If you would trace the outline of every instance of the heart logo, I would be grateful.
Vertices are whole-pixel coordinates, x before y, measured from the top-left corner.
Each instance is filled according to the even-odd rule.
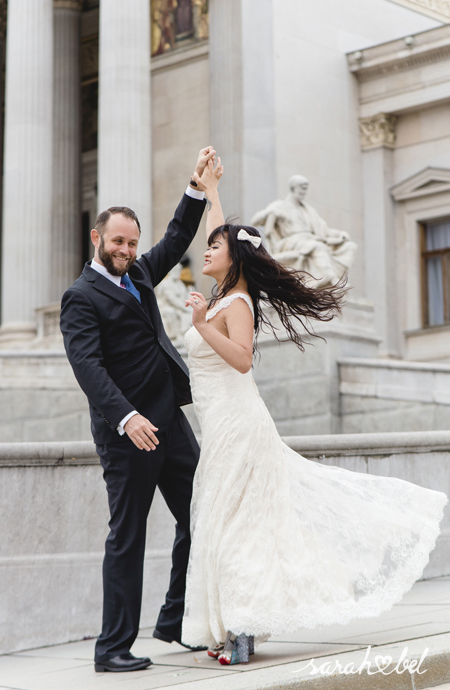
[[[377,655],[374,660],[377,667],[381,672],[385,671],[390,665],[392,662],[392,657],[390,656],[385,656]]]

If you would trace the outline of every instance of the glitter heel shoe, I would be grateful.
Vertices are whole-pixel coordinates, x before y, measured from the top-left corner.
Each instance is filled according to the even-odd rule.
[[[251,639],[244,634],[240,634],[237,638],[235,643],[237,652],[239,659],[239,663],[249,663],[250,646],[249,641]]]
[[[228,632],[223,651],[218,655],[219,662],[223,665],[232,665],[240,663],[248,663],[250,654],[254,653],[254,645],[252,637],[247,636],[243,633],[238,636]]]

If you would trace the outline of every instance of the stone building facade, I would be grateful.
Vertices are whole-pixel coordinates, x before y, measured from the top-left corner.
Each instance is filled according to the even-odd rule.
[[[0,419],[1,440],[49,440],[89,438],[85,403],[66,367],[58,331],[58,303],[65,288],[73,282],[90,256],[89,232],[99,211],[112,204],[134,207],[142,224],[141,251],[161,237],[185,186],[200,146],[212,142],[222,157],[226,170],[221,186],[225,215],[241,217],[243,224],[273,199],[285,197],[288,177],[299,172],[310,179],[309,201],[330,226],[346,231],[360,248],[349,278],[353,287],[344,319],[323,332],[331,347],[325,352],[318,345],[313,356],[294,353],[289,364],[273,342],[263,341],[261,362],[255,376],[282,432],[300,433],[417,428],[449,427],[450,327],[450,3],[445,0],[369,0],[302,2],[291,0],[15,0],[0,3],[0,92],[4,101],[1,254],[0,396],[19,395],[11,419]],[[201,275],[204,234],[200,231],[187,255],[197,287],[208,294],[211,283]],[[63,413],[53,397],[55,389],[67,403]],[[288,396],[286,381],[296,389]]]
[[[6,615],[0,638],[0,653],[97,635],[101,613],[101,568],[108,502],[91,438],[87,405],[66,359],[59,332],[59,299],[90,257],[89,231],[99,211],[112,204],[133,206],[142,221],[142,251],[161,237],[188,180],[199,148],[212,142],[226,165],[221,192],[225,214],[240,217],[244,223],[273,200],[286,197],[288,177],[299,172],[310,180],[308,200],[330,227],[346,231],[359,247],[350,275],[352,290],[342,318],[316,328],[324,338],[301,354],[292,343],[262,335],[254,372],[262,395],[278,427],[290,445],[310,459],[359,471],[399,477],[446,492],[449,483],[450,369],[450,0],[0,0],[0,94],[1,238],[0,415],[1,521],[3,529],[1,609]],[[153,626],[169,578],[174,522],[159,493],[150,512],[146,551],[143,626]],[[448,512],[425,578],[449,573],[450,534]],[[204,235],[201,229],[186,256],[197,287],[207,294],[211,286],[201,273]],[[198,431],[191,409],[186,411]]]

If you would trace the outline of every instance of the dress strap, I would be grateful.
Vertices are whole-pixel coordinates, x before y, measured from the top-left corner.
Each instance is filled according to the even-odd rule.
[[[234,294],[228,295],[218,302],[211,310],[207,312],[206,317],[207,322],[212,318],[221,310],[228,307],[236,298],[241,298],[246,302],[254,317],[254,311],[252,302],[251,298],[247,295],[243,293],[232,293]]]

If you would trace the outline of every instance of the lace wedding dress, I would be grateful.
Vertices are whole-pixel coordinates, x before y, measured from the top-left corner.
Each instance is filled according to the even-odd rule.
[[[354,472],[305,459],[284,444],[258,391],[251,372],[241,374],[226,363],[203,339],[193,326],[186,335],[194,407],[202,430],[201,456],[195,477],[191,507],[192,543],[188,572],[182,638],[189,645],[211,645],[224,641],[227,630],[261,638],[302,628],[348,622],[351,618],[376,616],[396,603],[421,575],[438,535],[446,495],[399,479]],[[252,303],[247,295],[236,293],[221,300],[207,315],[208,321],[237,298],[244,299],[253,313]]]

